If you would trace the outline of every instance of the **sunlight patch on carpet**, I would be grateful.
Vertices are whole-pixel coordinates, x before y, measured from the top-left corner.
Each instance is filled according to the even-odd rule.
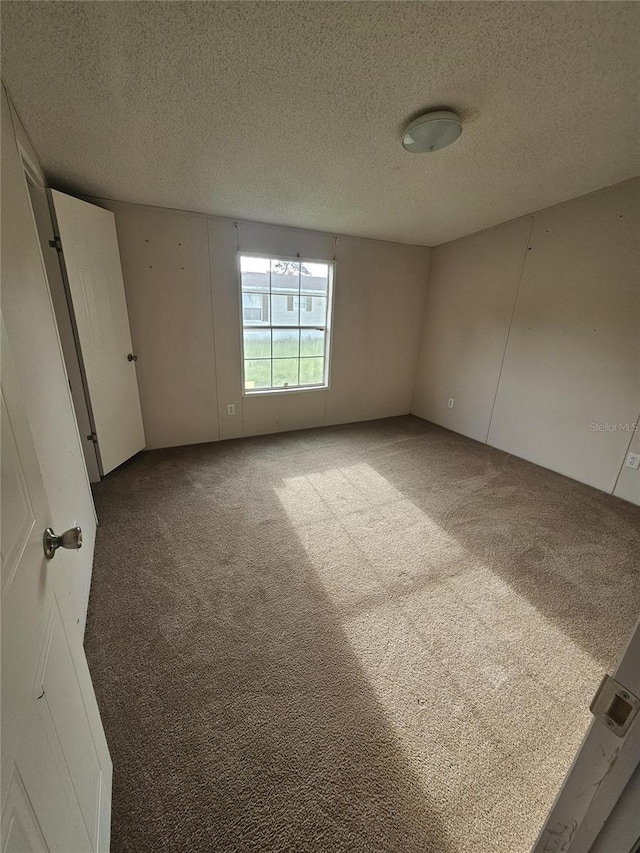
[[[506,807],[525,816],[546,811],[549,786],[558,789],[589,721],[588,700],[601,675],[600,667],[583,648],[439,524],[365,462],[285,480],[274,489],[339,617],[345,634],[395,733],[431,800],[437,804],[445,823],[461,813]],[[469,849],[493,849],[492,821],[470,821]],[[476,837],[480,825],[489,833],[483,839]]]

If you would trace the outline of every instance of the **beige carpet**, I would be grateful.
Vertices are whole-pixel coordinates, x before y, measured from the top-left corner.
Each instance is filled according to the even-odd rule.
[[[113,853],[288,851],[292,853],[525,853],[533,842],[589,720],[588,704],[604,670],[611,667],[640,609],[640,509],[413,417],[145,453],[107,477],[96,489],[99,530],[86,648],[114,764]]]

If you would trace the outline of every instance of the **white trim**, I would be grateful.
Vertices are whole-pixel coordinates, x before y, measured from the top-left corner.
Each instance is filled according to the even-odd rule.
[[[335,260],[327,258],[315,258],[295,256],[289,256],[282,254],[267,254],[263,252],[256,252],[244,251],[238,248],[237,255],[240,256],[258,258],[268,260],[285,261],[289,261],[297,263],[310,263],[326,265],[330,265],[335,264]]]
[[[247,391],[243,392],[242,396],[247,397],[268,396],[304,392],[325,391],[330,387],[327,385],[315,385],[311,386],[297,386],[293,388],[256,389],[255,391]]]
[[[241,339],[241,394],[242,398],[287,393],[295,393],[309,391],[327,391],[330,386],[333,315],[336,260],[316,259],[267,254],[263,252],[249,252],[237,249],[236,254],[236,270],[239,299],[239,316]],[[301,324],[300,309],[298,313],[298,325],[274,326],[271,321],[271,299],[269,306],[269,324],[261,325],[246,325],[244,321],[241,261],[242,257],[261,258],[270,262],[280,260],[298,263],[315,263],[327,266],[328,271],[326,319],[324,324]],[[315,385],[300,385],[293,387],[272,387],[250,390],[245,387],[245,376],[244,329],[270,330],[277,328],[297,330],[314,329],[325,331],[324,348],[324,383]],[[272,355],[268,360],[274,362]],[[297,361],[302,358],[298,354]],[[298,291],[298,297],[302,296]]]

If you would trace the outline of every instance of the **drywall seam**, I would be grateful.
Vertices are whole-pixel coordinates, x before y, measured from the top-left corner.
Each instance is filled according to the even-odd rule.
[[[364,302],[364,315],[366,319],[366,328],[370,330],[371,322],[371,301],[367,297]],[[363,377],[361,374],[361,380],[359,384],[358,411],[358,421],[362,421],[363,397]],[[364,364],[368,364],[372,347],[372,343],[370,339],[370,335],[367,335],[366,342],[366,348]],[[369,255],[364,265],[367,270],[367,279],[369,279],[369,272],[373,266],[372,255]]]
[[[214,311],[214,294],[213,281],[212,258],[211,243],[209,223],[206,224],[208,259],[209,281],[209,292],[211,317],[212,339],[214,363],[214,373],[217,368],[218,363],[216,349],[216,341]],[[220,413],[219,389],[216,375],[215,390],[216,418],[218,427],[218,439],[221,434]]]
[[[529,232],[524,251],[524,253],[514,297],[511,314],[509,320],[498,377],[496,384],[495,392],[486,434],[484,442],[488,445],[488,441],[501,379],[510,337],[511,333],[512,325],[515,314],[528,252],[530,248],[530,243],[536,216],[532,216]]]
[[[421,361],[422,340],[423,336],[428,307],[428,295],[430,284],[430,280],[432,260],[434,250],[431,248],[427,261],[425,273],[425,281],[421,314],[421,318],[420,335],[416,355],[416,361],[414,371],[412,393],[409,412],[414,414],[414,407],[418,373]]]
[[[611,491],[611,494],[615,494],[619,480],[622,474],[629,451],[633,440],[635,436],[635,430],[631,430],[629,440],[624,453],[620,467]],[[635,422],[635,429],[640,428],[640,413]]]
[[[240,253],[240,243],[239,220],[234,220],[233,223],[235,239],[235,262],[234,266],[236,282],[236,287],[241,286],[238,280],[238,257]],[[240,394],[240,404],[241,424],[240,429],[241,433],[241,437],[245,437],[245,398],[243,382],[242,383],[243,372],[241,373]],[[242,298],[240,295],[239,312],[238,322],[240,323],[240,328],[242,328]],[[240,358],[244,358],[244,343],[242,340],[241,345]],[[244,371],[244,366],[241,364],[241,370]]]

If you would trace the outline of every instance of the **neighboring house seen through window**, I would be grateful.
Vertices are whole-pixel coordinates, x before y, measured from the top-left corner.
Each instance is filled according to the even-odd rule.
[[[243,301],[243,312],[244,320],[250,322],[269,322],[269,301],[267,296],[257,293],[248,293]]]
[[[243,337],[243,359],[244,389],[247,393],[263,391],[327,386],[329,342],[328,326],[332,293],[333,264],[240,255]]]

